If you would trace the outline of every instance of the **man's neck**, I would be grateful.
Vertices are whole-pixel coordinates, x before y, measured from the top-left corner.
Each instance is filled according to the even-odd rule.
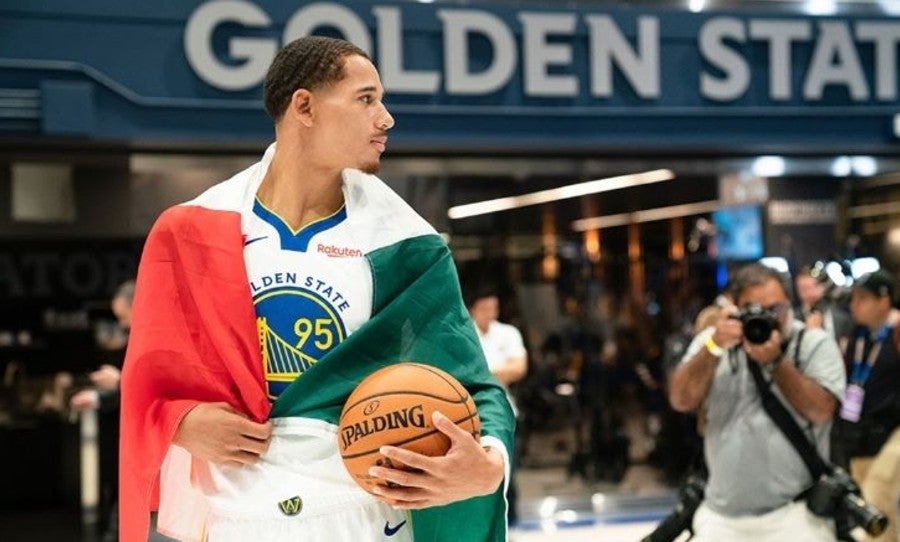
[[[309,160],[298,146],[279,142],[271,163],[256,195],[264,205],[288,223],[293,229],[297,230],[310,223],[331,215],[339,209],[344,202],[341,175],[339,171],[329,171],[315,165],[313,161]]]
[[[877,320],[878,322],[877,324],[868,326],[870,334],[874,337],[884,326],[889,324],[889,313],[882,316],[884,317]]]

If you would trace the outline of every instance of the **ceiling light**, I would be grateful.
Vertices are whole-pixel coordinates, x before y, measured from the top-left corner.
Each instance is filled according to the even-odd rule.
[[[900,227],[893,227],[888,231],[887,238],[887,242],[892,248],[897,249],[900,245]]]
[[[584,182],[547,190],[516,196],[501,198],[451,207],[448,211],[449,219],[458,219],[544,203],[637,186],[675,179],[674,173],[667,169],[660,169],[641,173],[631,174]]]
[[[895,15],[900,15],[900,3],[897,2],[897,0],[878,0],[878,3],[882,10],[888,14]]]
[[[695,13],[700,12],[705,8],[705,0],[688,0],[688,8],[690,11]]]
[[[710,200],[701,202],[663,207],[628,213],[586,218],[574,221],[571,226],[574,231],[584,231],[594,229],[600,229],[624,225],[631,223],[638,223],[669,219],[678,217],[709,213],[721,207],[719,200]]]
[[[754,175],[761,177],[777,177],[783,175],[786,169],[785,161],[782,157],[776,156],[763,156],[756,159],[753,163],[751,168]]]
[[[872,156],[854,156],[851,160],[854,173],[859,176],[864,177],[871,177],[877,173],[877,162]]]
[[[807,0],[805,7],[806,12],[812,15],[831,15],[837,13],[837,6],[835,0]]]
[[[852,163],[850,157],[846,156],[840,156],[834,159],[830,167],[831,175],[837,177],[846,177],[850,175],[852,171]]]

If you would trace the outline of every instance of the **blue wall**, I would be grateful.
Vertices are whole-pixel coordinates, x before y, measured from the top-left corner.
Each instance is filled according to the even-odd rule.
[[[892,152],[900,147],[892,131],[893,115],[899,112],[897,88],[900,22],[888,18],[816,17],[579,8],[514,9],[508,6],[361,2],[319,2],[326,12],[315,32],[340,36],[340,19],[360,25],[389,92],[387,102],[398,123],[392,135],[393,149],[482,151],[511,150],[581,151],[710,149],[731,152],[793,151]],[[272,138],[272,127],[261,106],[261,79],[228,50],[246,38],[260,51],[254,61],[268,66],[269,55],[286,37],[288,23],[303,24],[315,16],[315,5],[305,2],[232,0],[172,5],[168,3],[44,0],[7,0],[0,10],[0,134],[61,136],[106,141],[256,145]],[[453,90],[467,82],[451,75],[451,63],[475,75],[499,62],[483,30],[466,33],[468,49],[452,48],[448,26],[468,17],[483,21],[499,36],[512,36],[512,65],[494,89]],[[759,29],[774,21],[791,28],[794,38],[780,55]],[[189,40],[212,55],[212,69],[231,74],[221,78],[189,61],[186,51]],[[386,75],[385,55],[409,75],[426,78],[426,83],[411,83]],[[611,69],[611,85],[599,89],[595,64]],[[716,93],[700,84],[703,77],[738,90]],[[642,72],[624,67],[629,52],[646,68]],[[779,92],[775,87],[775,73],[790,74]],[[399,36],[386,28],[393,16],[400,20]],[[388,43],[397,36],[400,53],[390,57]],[[187,30],[210,22],[210,35]],[[611,62],[607,52],[611,43],[619,56]],[[745,84],[739,82],[741,64],[747,67]],[[555,28],[542,37],[535,28]],[[527,88],[528,72],[536,83]],[[700,46],[705,38],[714,50]]]

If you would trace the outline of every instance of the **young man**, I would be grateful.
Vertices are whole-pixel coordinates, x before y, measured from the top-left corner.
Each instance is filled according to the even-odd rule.
[[[123,415],[121,516],[123,541],[143,540],[157,478],[160,494],[159,530],[182,540],[237,541],[502,540],[506,536],[504,488],[512,448],[513,418],[502,387],[491,377],[461,299],[456,272],[447,247],[433,229],[375,176],[393,120],[382,102],[383,89],[376,70],[365,53],[346,41],[308,36],[287,45],[274,60],[265,81],[265,107],[275,123],[276,140],[260,162],[185,205],[166,210],[150,232],[140,266],[131,339],[123,377]],[[404,359],[433,364],[455,375],[473,394],[484,426],[481,443],[438,414],[433,422],[453,443],[446,456],[430,458],[390,446],[381,453],[415,470],[374,467],[369,473],[383,480],[375,498],[356,486],[342,465],[336,443],[336,424],[344,401],[361,379],[378,369]]]
[[[499,300],[496,294],[491,291],[481,291],[473,295],[467,304],[490,370],[494,375],[504,386],[508,386],[524,378],[527,372],[527,354],[521,334],[515,327],[498,321],[499,315]]]
[[[758,367],[778,398],[799,422],[822,457],[828,457],[828,444],[832,418],[844,392],[845,373],[836,342],[822,329],[808,329],[801,335],[803,324],[794,320],[786,285],[778,272],[759,264],[751,264],[738,270],[733,279],[731,290],[736,304],[723,308],[714,325],[696,336],[670,381],[670,400],[675,410],[686,412],[695,410],[706,401],[707,423],[704,444],[709,473],[705,497],[694,518],[695,541],[702,542],[781,542],[788,539],[797,542],[831,542],[836,540],[833,523],[813,515],[799,497],[813,482],[812,476],[794,447],[763,408],[760,395],[751,372],[750,363]],[[761,343],[749,342],[742,321],[733,317],[752,306],[762,308],[774,317],[772,333]]]

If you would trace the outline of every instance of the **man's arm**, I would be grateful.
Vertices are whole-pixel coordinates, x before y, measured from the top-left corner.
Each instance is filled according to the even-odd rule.
[[[813,378],[805,375],[796,367],[795,363],[782,360],[784,356],[781,344],[782,337],[779,331],[774,331],[768,341],[762,344],[745,344],[744,348],[749,358],[763,366],[777,363],[771,374],[774,382],[779,388],[791,406],[802,416],[814,424],[822,424],[832,419],[837,406],[837,400],[834,395]]]
[[[505,363],[499,367],[490,367],[491,372],[505,387],[524,378],[527,372],[527,353],[521,332],[515,327],[503,323],[501,328],[502,334],[497,333],[500,341],[501,339],[501,350],[505,359]]]
[[[450,438],[452,448],[443,456],[429,457],[399,447],[385,446],[380,449],[382,454],[416,470],[403,470],[378,466],[370,468],[369,474],[383,480],[389,484],[375,486],[373,491],[380,499],[394,507],[402,509],[420,509],[443,505],[479,496],[488,495],[497,491],[505,476],[505,459],[500,451],[490,447],[483,447],[471,434],[460,428],[446,417],[436,412],[433,418],[434,426]]]
[[[527,371],[527,355],[512,357],[508,359],[506,364],[502,367],[492,370],[492,374],[504,385],[507,386],[522,379],[525,375]]]
[[[680,364],[672,374],[670,383],[669,396],[670,403],[675,410],[681,412],[689,412],[697,410],[707,395],[709,391],[718,363],[719,357],[712,354],[707,348],[703,347],[688,362]]]
[[[697,410],[709,392],[722,352],[712,353],[710,349],[726,351],[740,343],[742,339],[742,325],[740,321],[729,317],[737,309],[730,307],[722,310],[715,325],[715,330],[709,339],[713,344],[705,343],[703,347],[686,362],[681,363],[672,374],[670,382],[669,399],[672,406],[676,411],[687,412]]]
[[[793,408],[805,418],[815,424],[821,424],[831,420],[837,407],[837,399],[816,381],[802,374],[793,363],[782,362],[771,372],[774,381]]]
[[[272,426],[271,421],[260,423],[254,422],[225,403],[200,403],[186,414],[179,425],[172,442],[186,449],[193,457],[221,464],[244,465],[256,464],[267,450],[270,443]]]

